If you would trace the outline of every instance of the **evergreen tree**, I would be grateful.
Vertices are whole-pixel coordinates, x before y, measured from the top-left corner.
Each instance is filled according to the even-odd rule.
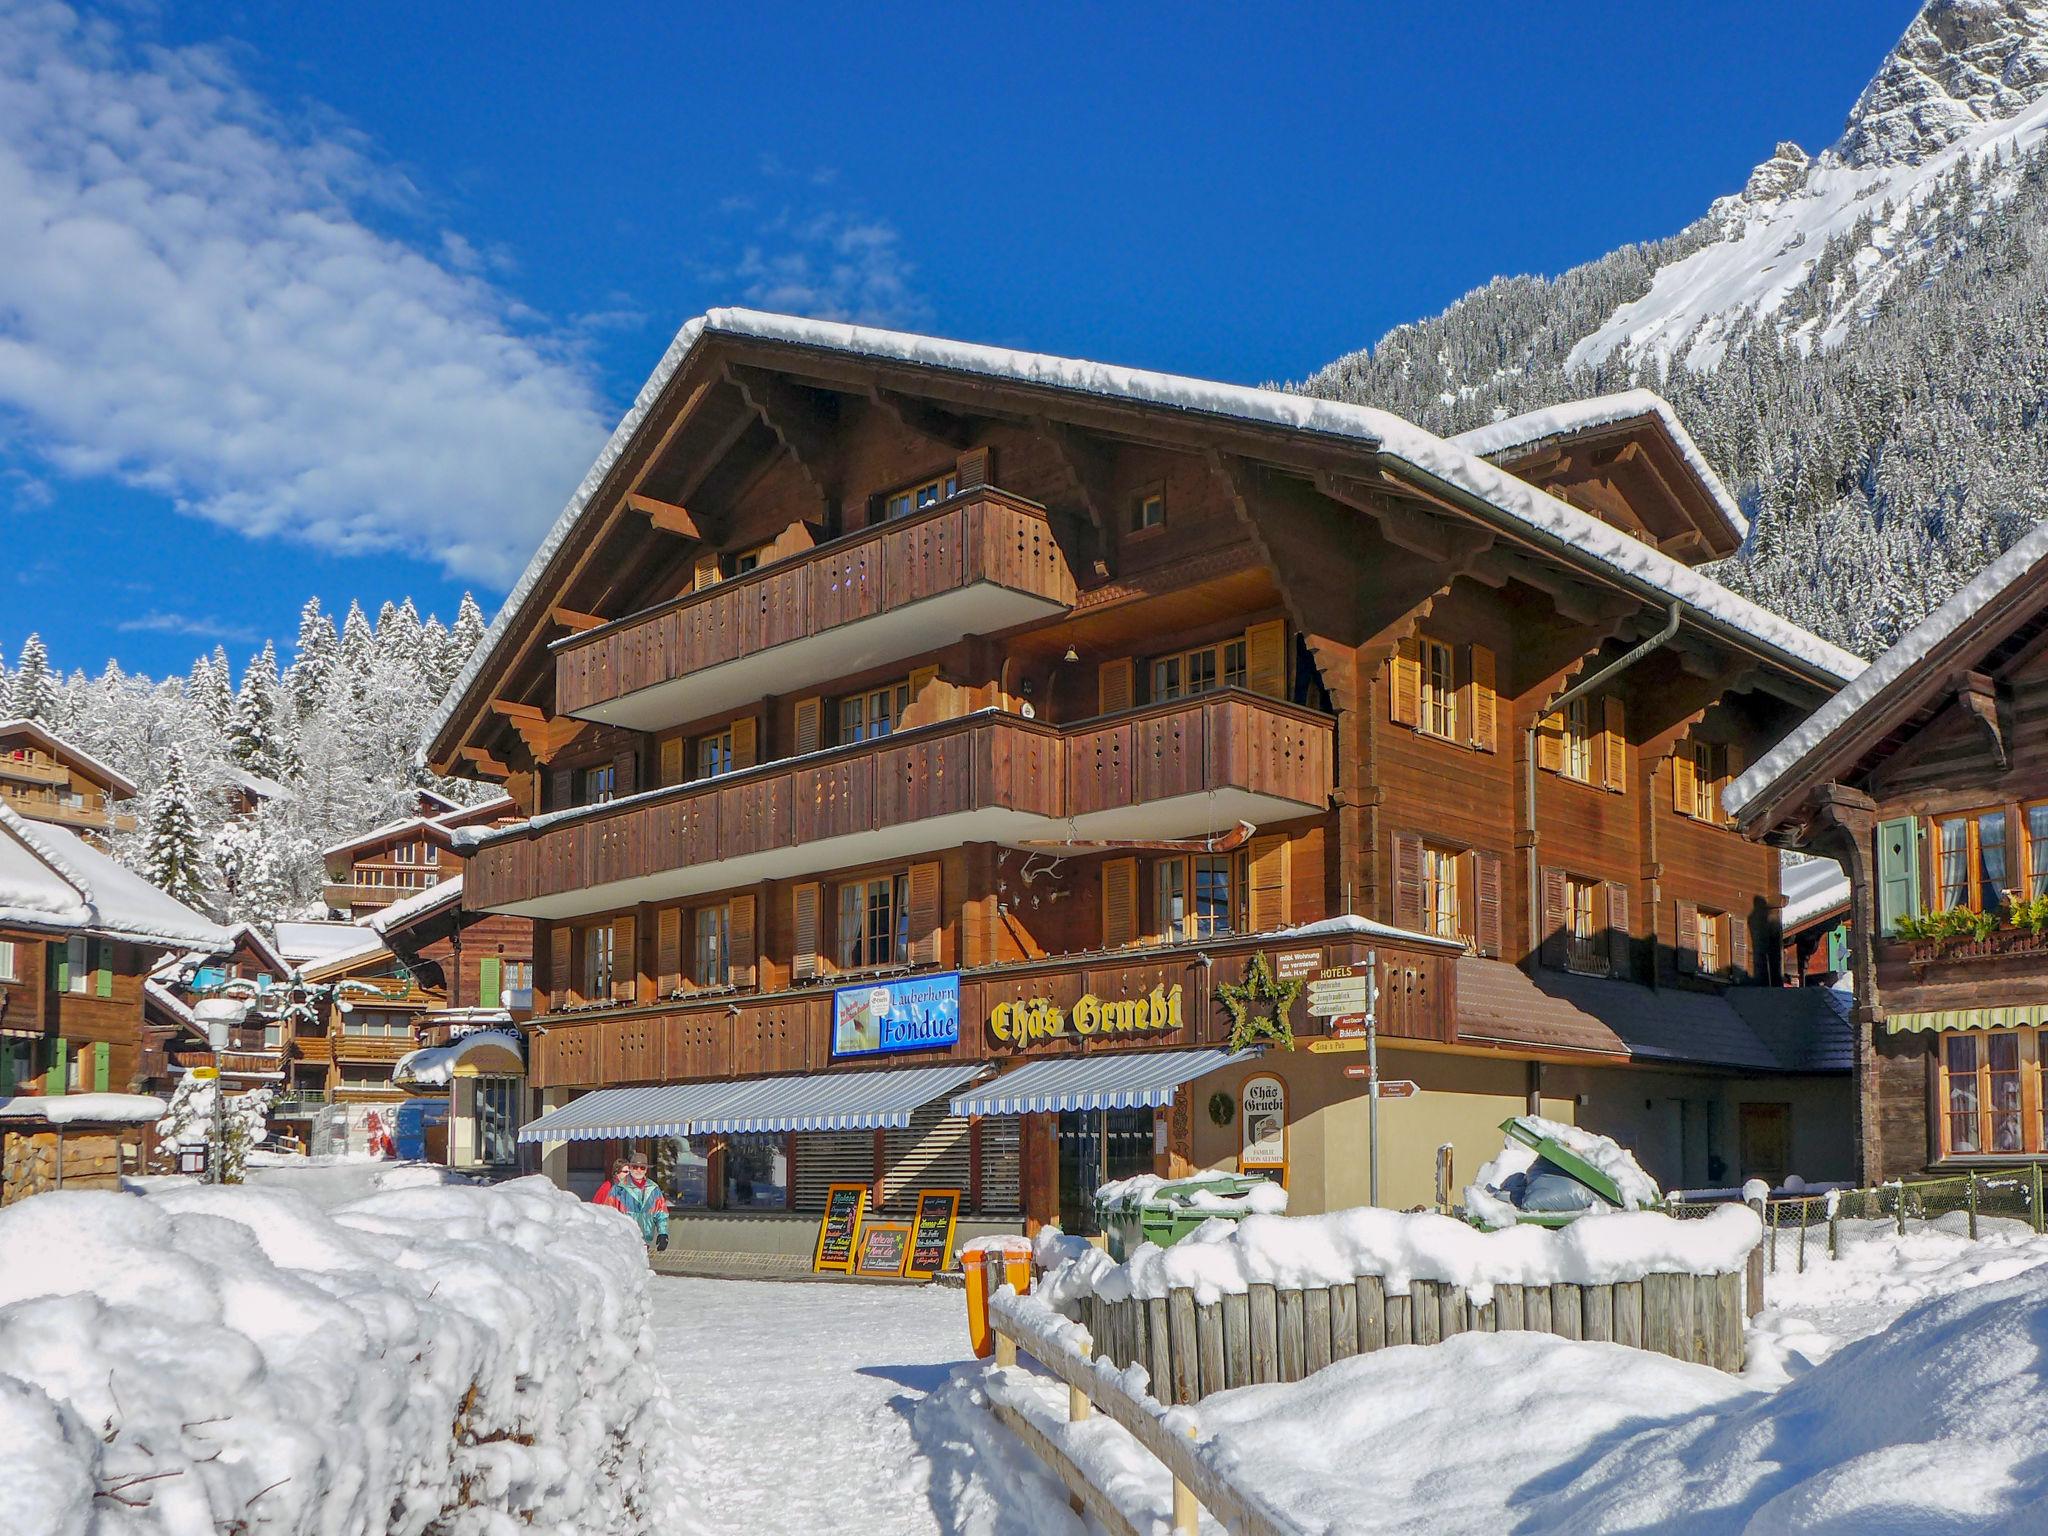
[[[236,763],[258,774],[273,774],[279,767],[278,715],[277,702],[279,683],[273,646],[267,640],[262,650],[245,668],[229,726],[230,749]]]
[[[194,802],[183,751],[175,747],[171,750],[163,779],[150,799],[141,872],[152,884],[174,898],[194,907],[203,905],[209,884],[206,868],[205,843]]]
[[[221,664],[226,658],[201,657],[193,666],[185,684],[186,695],[196,713],[217,733],[226,733],[231,725],[235,702],[235,696]]]
[[[483,613],[471,593],[465,591],[458,608],[457,616],[451,630],[458,668],[468,663],[485,637],[487,626]]]
[[[319,598],[314,595],[302,608],[293,660],[285,675],[285,686],[301,718],[312,711],[326,692],[341,665],[341,642],[331,617],[323,612]]]
[[[58,679],[50,668],[46,649],[38,633],[31,633],[24,644],[14,677],[8,708],[10,717],[36,720],[52,730],[58,725],[62,713]]]

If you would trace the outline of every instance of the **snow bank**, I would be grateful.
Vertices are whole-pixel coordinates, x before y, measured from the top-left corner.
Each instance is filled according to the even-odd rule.
[[[1309,1217],[1249,1216],[1234,1224],[1214,1219],[1168,1249],[1145,1243],[1121,1265],[1095,1249],[1054,1251],[1064,1261],[1048,1275],[1038,1291],[1054,1306],[1091,1293],[1112,1300],[1161,1297],[1174,1288],[1189,1288],[1205,1304],[1259,1282],[1289,1289],[1343,1284],[1363,1275],[1384,1276],[1389,1294],[1406,1295],[1415,1279],[1458,1284],[1480,1305],[1490,1301],[1495,1284],[1603,1284],[1640,1279],[1647,1273],[1719,1274],[1739,1270],[1761,1236],[1761,1221],[1746,1207],[1730,1206],[1699,1219],[1682,1221],[1649,1211],[1618,1213],[1555,1230],[1527,1225],[1489,1233],[1445,1216],[1366,1207]]]
[[[1628,1151],[1610,1138],[1584,1129],[1532,1115],[1515,1117],[1536,1135],[1556,1141],[1610,1177],[1623,1197],[1623,1209],[1633,1211],[1662,1205],[1663,1195],[1655,1182]],[[1502,1187],[1515,1175],[1527,1173],[1540,1154],[1511,1136],[1506,1138],[1501,1152],[1477,1170],[1474,1181],[1463,1193],[1467,1213],[1489,1226],[1502,1227],[1513,1224],[1518,1214],[1514,1204],[1501,1196]],[[1611,1214],[1604,1202],[1588,1208],[1587,1215]]]
[[[1241,1193],[1200,1187],[1233,1183],[1237,1176],[1224,1172],[1206,1171],[1174,1180],[1148,1174],[1107,1182],[1096,1190],[1097,1201],[1107,1204],[1129,1199],[1142,1203],[1153,1199],[1163,1185],[1178,1186],[1171,1202],[1191,1211],[1218,1214],[1284,1214],[1289,1200],[1286,1189],[1275,1181],[1263,1180]]]
[[[8,1475],[0,1481],[0,1530],[78,1536],[113,1531],[184,1536],[243,1528],[350,1536],[492,1536],[515,1529],[569,1536],[611,1536],[694,1528],[680,1496],[684,1452],[650,1352],[645,1255],[629,1223],[532,1179],[487,1188],[413,1181],[328,1210],[298,1193],[156,1181],[147,1195],[70,1192],[43,1195],[0,1210],[0,1442],[8,1445]]]
[[[106,1092],[40,1096],[23,1096],[0,1100],[0,1120],[13,1119],[43,1120],[55,1125],[67,1125],[84,1123],[141,1125],[155,1122],[165,1114],[165,1100],[151,1095]]]

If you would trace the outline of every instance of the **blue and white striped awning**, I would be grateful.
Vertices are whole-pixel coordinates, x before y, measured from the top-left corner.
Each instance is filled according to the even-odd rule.
[[[1019,1067],[951,1100],[951,1112],[957,1116],[1009,1115],[1075,1110],[1157,1107],[1171,1104],[1179,1086],[1214,1070],[1255,1058],[1257,1051],[1230,1052],[1222,1048],[1189,1051],[1111,1054],[1038,1060]]]
[[[731,1081],[597,1089],[522,1125],[517,1138],[522,1142],[597,1140],[692,1134],[695,1115],[730,1097],[735,1086]]]
[[[733,1134],[752,1132],[817,1131],[908,1127],[914,1110],[955,1090],[985,1068],[969,1063],[762,1079],[727,1084],[728,1098],[695,1119],[695,1130],[700,1133]]]

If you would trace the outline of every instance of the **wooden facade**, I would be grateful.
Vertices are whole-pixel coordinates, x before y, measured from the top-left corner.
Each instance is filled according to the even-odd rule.
[[[149,1077],[143,1016],[143,984],[148,972],[162,954],[162,949],[90,934],[73,938],[0,925],[0,1056],[0,1098],[19,1092],[137,1091]]]
[[[1822,718],[1829,727],[1815,747],[1757,791],[1740,812],[1751,836],[1836,857],[1850,875],[1849,958],[1856,985],[1861,1119],[1859,1141],[1865,1177],[1873,1182],[1935,1168],[2022,1164],[2048,1158],[2048,1086],[2043,1079],[2043,1026],[2048,1024],[2048,943],[2041,926],[2048,889],[2048,542],[2032,533],[2006,557],[2007,581],[1977,604],[1935,614],[1899,643],[1915,657],[1911,666],[1886,669],[1886,683],[1852,712]]]
[[[116,831],[133,831],[137,823],[133,814],[118,807],[135,797],[135,784],[31,720],[0,721],[0,801],[30,820],[42,821],[102,838]]]
[[[945,967],[962,972],[962,1057],[984,1059],[979,1020],[1017,987],[1119,996],[1171,972],[1190,996],[1185,1045],[1221,1040],[1219,990],[1290,928],[1351,915],[1385,925],[1378,947],[1428,978],[1401,1027],[1430,1050],[1614,1063],[1544,1032],[1463,1034],[1451,955],[1603,978],[1643,1010],[1665,992],[1711,995],[1776,979],[1777,854],[1745,841],[1718,807],[1717,792],[1840,683],[1809,647],[1776,645],[1508,516],[1365,441],[861,353],[707,332],[611,456],[591,498],[451,705],[429,753],[434,768],[500,781],[532,821],[463,836],[468,904],[536,919],[540,994],[532,1081],[552,1089],[837,1069],[824,1031],[833,985]],[[1606,423],[1583,463],[1570,442],[1498,458],[1571,505],[1679,566],[1724,552],[1738,537],[1657,421]]]

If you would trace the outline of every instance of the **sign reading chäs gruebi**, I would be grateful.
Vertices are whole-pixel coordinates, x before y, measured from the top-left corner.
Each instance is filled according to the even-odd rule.
[[[1155,986],[1148,995],[1130,999],[1104,1000],[1092,994],[1083,995],[1068,1012],[1047,998],[999,1003],[991,1012],[988,1025],[993,1040],[1015,1050],[1046,1042],[1140,1033],[1172,1033],[1182,1028],[1182,985],[1176,984],[1169,989]]]

